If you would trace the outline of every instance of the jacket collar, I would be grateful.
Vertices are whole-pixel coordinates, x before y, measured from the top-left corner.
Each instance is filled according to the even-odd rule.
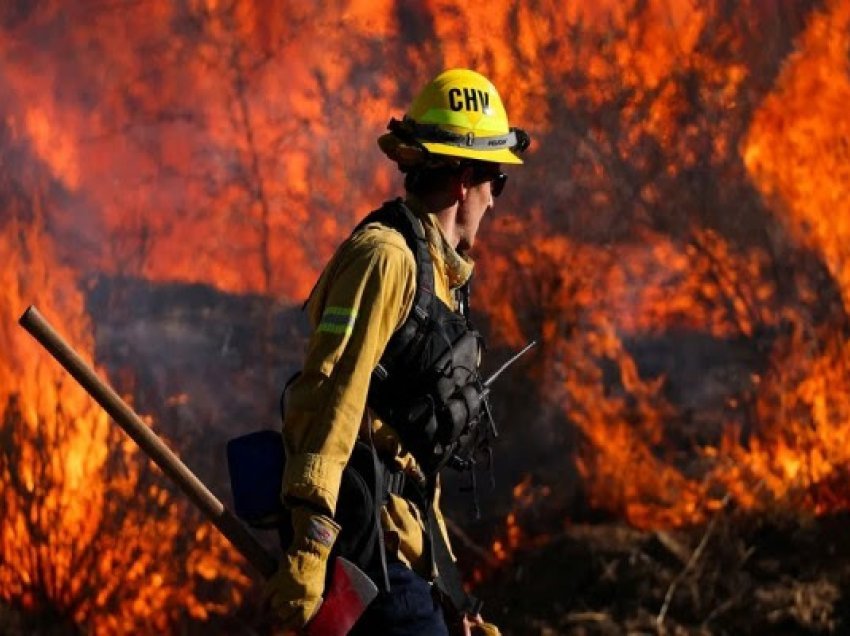
[[[466,283],[472,275],[475,262],[467,256],[459,253],[447,240],[437,217],[414,195],[408,195],[404,203],[422,222],[432,252],[439,260],[438,266],[443,269],[448,279],[450,289],[454,290]]]

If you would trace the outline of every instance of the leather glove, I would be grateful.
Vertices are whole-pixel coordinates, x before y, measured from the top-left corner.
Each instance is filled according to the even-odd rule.
[[[297,507],[292,510],[293,539],[276,572],[265,584],[265,597],[279,617],[283,628],[302,629],[320,608],[325,584],[328,557],[341,527],[330,518],[304,507]]]

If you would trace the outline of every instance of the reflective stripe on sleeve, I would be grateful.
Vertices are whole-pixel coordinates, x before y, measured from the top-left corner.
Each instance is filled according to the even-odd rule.
[[[357,313],[356,309],[330,306],[325,308],[321,321],[317,328],[318,332],[349,335],[352,332]]]

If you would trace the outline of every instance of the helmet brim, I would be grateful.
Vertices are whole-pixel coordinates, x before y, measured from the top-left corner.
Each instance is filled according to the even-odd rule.
[[[481,150],[461,147],[447,144],[432,142],[422,142],[422,145],[430,152],[435,155],[455,157],[502,164],[513,164],[518,165],[524,163],[522,159],[510,149],[506,148],[494,150]]]

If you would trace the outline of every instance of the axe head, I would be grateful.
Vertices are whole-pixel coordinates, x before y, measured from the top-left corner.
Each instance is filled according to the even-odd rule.
[[[338,556],[334,562],[334,568],[329,588],[317,613],[306,626],[305,633],[309,636],[346,636],[367,607],[378,594],[378,589],[374,582],[362,571],[349,561]]]

